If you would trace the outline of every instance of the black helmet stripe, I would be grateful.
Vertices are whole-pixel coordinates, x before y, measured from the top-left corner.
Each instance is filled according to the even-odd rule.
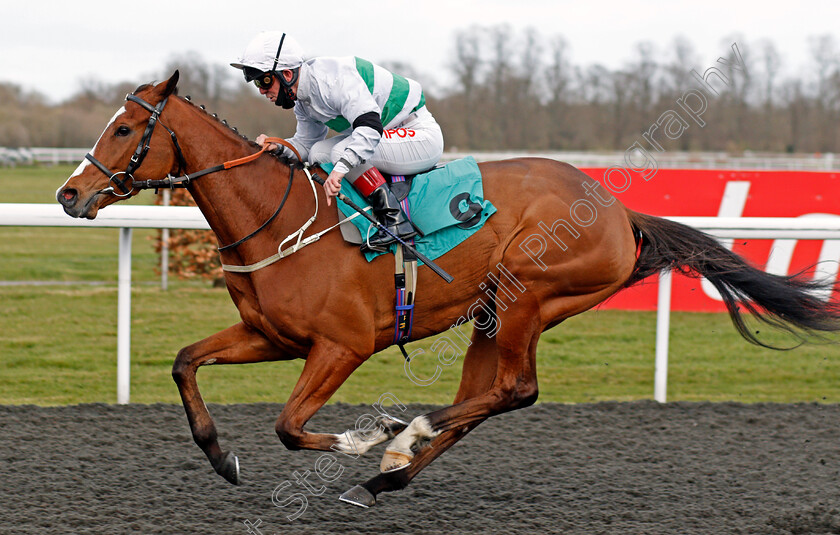
[[[281,37],[277,52],[275,56],[275,58],[273,66],[271,71],[274,72],[276,69],[279,59],[279,55],[282,49],[286,34],[285,32]]]

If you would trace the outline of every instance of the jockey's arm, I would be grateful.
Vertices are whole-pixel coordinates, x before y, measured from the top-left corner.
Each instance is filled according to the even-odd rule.
[[[381,120],[382,111],[373,97],[364,81],[355,69],[348,68],[343,77],[341,84],[341,93],[336,95],[331,105],[335,109],[351,123],[350,141],[341,155],[335,163],[337,171],[346,173],[351,169],[371,159],[376,148],[380,142],[383,131]]]
[[[341,82],[341,92],[334,93],[337,97],[329,104],[351,123],[350,141],[336,162],[332,162],[336,165],[325,182],[325,190],[327,194],[327,203],[330,204],[330,196],[338,195],[343,177],[352,169],[370,159],[381,139],[383,131],[381,120],[381,111],[368,89],[365,83],[355,70],[348,69]]]
[[[325,190],[327,194],[327,204],[330,205],[330,197],[337,195],[340,190],[342,178],[354,167],[365,162],[367,158],[360,157],[358,153],[373,155],[373,151],[380,141],[383,130],[379,111],[371,111],[358,116],[354,121],[352,125],[353,130],[350,136],[350,142],[325,182]]]
[[[296,148],[304,162],[309,161],[309,152],[312,146],[317,142],[325,139],[329,131],[326,125],[319,123],[300,113],[296,106],[295,111],[297,122],[296,132],[293,137],[286,140]],[[283,154],[288,156],[292,152],[284,147]]]
[[[370,159],[381,140],[383,130],[379,110],[366,112],[354,118],[349,143],[336,163],[336,169],[344,173]]]

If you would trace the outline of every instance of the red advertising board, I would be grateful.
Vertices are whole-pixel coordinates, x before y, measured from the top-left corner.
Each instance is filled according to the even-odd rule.
[[[605,168],[583,168],[583,172],[597,180],[632,210],[658,216],[757,217],[810,217],[823,216],[840,217],[840,173],[793,171],[742,171],[659,169],[647,181],[638,173],[629,173],[633,181],[620,182],[625,175],[615,174],[609,178],[611,184],[605,184]],[[819,263],[821,275],[836,278],[840,261],[840,240],[725,240],[726,245],[761,269],[778,274],[793,274]],[[677,275],[673,279],[672,310],[714,312],[726,310],[712,287],[698,279]],[[657,282],[652,277],[637,286],[621,292],[600,307],[632,310],[656,310]]]

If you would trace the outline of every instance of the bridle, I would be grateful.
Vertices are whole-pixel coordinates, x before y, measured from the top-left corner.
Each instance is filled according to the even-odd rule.
[[[115,173],[95,158],[90,152],[84,157],[88,160],[109,178],[109,187],[99,191],[99,194],[109,193],[119,197],[127,197],[136,189],[144,189],[135,186],[136,182],[133,173],[140,167],[150,148],[150,141],[158,121],[167,130],[174,145],[179,167],[178,174],[186,167],[185,160],[175,133],[159,120],[161,114],[169,98],[164,98],[157,106],[153,106],[135,95],[129,93],[126,97],[126,101],[133,101],[151,113],[150,117],[143,135],[134,152],[125,171]],[[127,179],[131,180],[131,188],[126,187]],[[122,193],[117,193],[116,189],[111,184],[115,185]],[[119,175],[124,175],[125,179],[121,180]]]
[[[151,114],[143,135],[125,171],[114,172],[95,158],[90,152],[84,157],[109,178],[109,186],[97,192],[97,194],[110,194],[120,197],[127,197],[135,190],[170,188],[186,188],[191,181],[203,176],[254,161],[265,152],[270,143],[279,143],[289,148],[302,161],[298,152],[290,143],[278,138],[268,138],[260,151],[247,157],[231,161],[199,171],[191,175],[185,174],[176,178],[169,174],[165,179],[138,181],[133,175],[143,162],[150,148],[150,141],[156,125],[160,123],[170,135],[178,161],[178,175],[186,168],[186,163],[175,133],[160,120],[161,115],[169,97],[164,98],[161,102],[154,106],[134,94],[127,94],[125,100],[137,103]],[[219,252],[237,247],[267,227],[280,213],[288,198],[294,176],[295,165],[290,165],[290,175],[285,193],[278,207],[272,216],[253,232],[238,241],[218,248]],[[126,186],[127,179],[131,179],[131,188]],[[119,175],[124,175],[124,179],[120,180]],[[116,192],[115,186],[119,189],[121,193]]]

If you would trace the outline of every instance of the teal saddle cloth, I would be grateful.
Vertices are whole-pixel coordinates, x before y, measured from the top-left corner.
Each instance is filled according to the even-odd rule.
[[[443,167],[415,176],[407,197],[412,221],[425,234],[414,238],[414,244],[418,251],[433,261],[464,241],[480,229],[496,210],[492,203],[484,198],[481,173],[475,160],[470,157],[448,163]],[[346,180],[342,185],[341,192],[360,207],[365,208],[370,205]],[[351,221],[361,232],[362,238],[377,231],[366,218],[356,217]],[[357,212],[339,199],[337,208],[346,216],[352,216]],[[384,252],[370,252],[364,255],[369,262]],[[333,166],[324,164],[324,168],[329,172]],[[396,244],[390,249],[395,252]]]

